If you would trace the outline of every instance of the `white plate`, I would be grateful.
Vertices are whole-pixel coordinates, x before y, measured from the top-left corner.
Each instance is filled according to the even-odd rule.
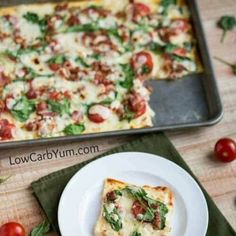
[[[184,170],[176,164],[161,157],[146,153],[134,152],[125,152],[110,155],[99,159],[90,163],[75,174],[69,182],[64,190],[60,200],[58,212],[58,218],[59,226],[62,236],[92,236],[94,227],[99,214],[104,180],[109,177],[124,181],[130,183],[140,185],[148,185],[155,186],[162,185],[170,187],[174,193],[175,199],[172,236],[205,236],[208,224],[208,210],[205,198],[200,188],[193,178]]]

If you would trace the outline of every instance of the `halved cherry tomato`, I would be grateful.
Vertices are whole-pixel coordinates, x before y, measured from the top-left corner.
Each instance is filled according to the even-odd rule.
[[[170,28],[172,34],[177,35],[183,32],[188,32],[190,30],[190,26],[189,21],[188,19],[176,19],[172,21]]]
[[[138,215],[143,214],[145,214],[145,210],[142,206],[140,202],[138,200],[134,201],[134,202],[131,209],[133,214],[135,218],[138,218]]]
[[[100,123],[104,122],[104,121],[103,117],[98,114],[88,114],[88,116],[89,120],[96,123]]]
[[[128,102],[129,109],[135,113],[135,118],[136,118],[142,115],[146,112],[146,103],[144,99],[142,98],[140,94],[136,93],[137,94],[131,94],[129,98],[129,104]]]
[[[146,16],[150,14],[151,12],[150,8],[146,5],[142,3],[134,3],[133,7],[134,17],[139,16]]]
[[[24,228],[21,224],[14,222],[10,222],[5,224],[0,227],[0,236],[26,236],[26,233]]]
[[[91,106],[88,112],[88,117],[90,121],[97,123],[101,123],[105,121],[107,119],[108,119],[111,113],[110,114],[110,109],[108,107],[98,104]]]
[[[143,51],[138,53],[133,56],[132,61],[131,63],[134,70],[140,70],[141,72],[141,74],[146,74],[151,72],[153,68],[153,62],[151,54],[147,52]]]
[[[215,146],[214,152],[216,157],[221,161],[224,162],[230,162],[235,160],[236,158],[236,145],[235,141],[229,138],[223,138],[219,140],[218,141]]]

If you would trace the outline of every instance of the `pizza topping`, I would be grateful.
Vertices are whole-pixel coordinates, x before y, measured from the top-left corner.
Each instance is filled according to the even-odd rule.
[[[106,195],[106,197],[107,201],[112,202],[113,202],[120,196],[122,196],[122,192],[119,190],[115,190],[108,192]]]
[[[107,203],[103,205],[103,207],[104,215],[103,215],[105,219],[110,225],[113,230],[119,232],[122,228],[123,227],[122,220],[117,208],[116,207],[113,203]]]
[[[124,190],[134,198],[135,200],[132,207],[132,212],[135,218],[140,221],[148,222],[152,224],[155,229],[156,227],[159,231],[165,227],[166,215],[168,213],[168,209],[165,204],[159,201],[155,200],[148,196],[147,192],[142,188],[140,188],[133,186],[127,186]]]
[[[0,140],[6,140],[11,139],[13,138],[12,133],[12,129],[14,128],[14,124],[12,124],[6,119],[0,119]]]
[[[94,105],[89,108],[88,115],[89,120],[96,123],[101,123],[108,119],[111,115],[111,112],[109,108],[105,106],[99,104],[95,104],[97,105]]]
[[[153,69],[153,65],[152,56],[151,57],[150,53],[146,52],[143,51],[143,52],[136,53],[132,59],[132,66],[136,72],[136,73],[141,75],[145,74],[149,74],[152,70]]]
[[[76,135],[80,134],[85,130],[85,126],[82,124],[71,124],[67,126],[66,126],[64,130],[63,131],[65,134],[70,135]]]
[[[129,95],[128,104],[129,109],[135,113],[135,118],[137,118],[142,115],[146,112],[146,102],[143,98],[139,93],[133,93]]]

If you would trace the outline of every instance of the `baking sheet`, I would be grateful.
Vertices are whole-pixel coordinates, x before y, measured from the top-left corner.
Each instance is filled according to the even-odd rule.
[[[222,106],[212,65],[207,44],[205,38],[197,5],[196,0],[186,0],[189,6],[191,12],[193,24],[197,40],[201,58],[204,68],[204,72],[199,74],[189,75],[181,79],[173,81],[151,81],[147,82],[155,89],[151,97],[150,105],[156,114],[153,120],[153,127],[147,128],[128,130],[124,130],[107,132],[81,135],[77,136],[67,136],[52,138],[43,138],[32,140],[14,141],[4,142],[0,143],[0,149],[12,147],[16,147],[30,145],[36,145],[48,143],[62,142],[107,136],[124,135],[140,133],[145,133],[164,130],[212,125],[218,122],[222,118],[223,112]],[[55,1],[40,0],[36,1],[30,0],[1,0],[0,7],[25,3],[54,2],[61,2],[53,0]]]

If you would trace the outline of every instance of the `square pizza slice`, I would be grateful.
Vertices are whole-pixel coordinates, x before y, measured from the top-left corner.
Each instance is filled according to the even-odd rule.
[[[122,182],[114,179],[106,179],[102,196],[102,201],[101,210],[94,232],[95,236],[169,236],[171,232],[171,225],[174,202],[174,196],[172,191],[167,187],[160,186],[156,187],[146,186],[147,185],[141,187]]]

